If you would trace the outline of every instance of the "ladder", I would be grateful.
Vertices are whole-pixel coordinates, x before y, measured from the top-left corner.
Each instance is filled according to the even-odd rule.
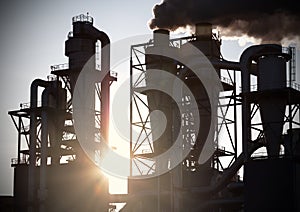
[[[290,64],[288,65],[290,65],[289,69],[291,70],[289,70],[290,74],[289,78],[290,82],[292,82],[296,81],[296,64],[295,51],[295,47],[289,47],[289,51],[291,56]]]

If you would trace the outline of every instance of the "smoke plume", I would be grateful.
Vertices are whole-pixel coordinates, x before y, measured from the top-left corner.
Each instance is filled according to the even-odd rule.
[[[290,0],[277,0],[273,1],[269,0],[204,0],[163,0],[163,2],[157,5],[155,5],[153,9],[154,17],[150,22],[150,29],[163,28],[172,30],[189,25],[193,25],[197,23],[208,22],[222,29],[222,35],[229,36],[237,36],[246,35],[250,37],[254,37],[262,40],[262,42],[280,42],[286,39],[290,40],[299,38],[300,34],[300,8],[296,1]]]

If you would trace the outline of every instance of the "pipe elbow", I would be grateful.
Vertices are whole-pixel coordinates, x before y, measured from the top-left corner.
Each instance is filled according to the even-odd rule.
[[[49,85],[49,81],[44,80],[40,79],[35,79],[31,84],[31,89],[35,89],[40,86],[41,87],[47,87]]]
[[[96,36],[96,39],[101,41],[102,45],[102,48],[105,47],[105,46],[110,44],[110,40],[108,35],[106,33],[95,28],[94,28]]]
[[[94,27],[90,25],[85,25],[87,24],[83,25],[84,26],[84,30],[83,31],[88,35],[92,37],[93,39],[101,41],[102,45],[102,48],[107,45],[110,44],[110,40],[108,36],[105,32],[101,31]]]
[[[257,45],[251,46],[245,50],[242,54],[240,58],[240,62],[242,69],[249,68],[250,63],[252,59],[262,54],[269,53],[281,53],[282,51],[282,46],[277,44],[263,44],[261,45]]]
[[[251,46],[245,50],[242,54],[240,58],[240,64],[242,79],[242,92],[249,92],[250,90],[250,74],[252,62],[252,60],[262,55],[263,54],[272,54],[276,53],[277,54],[282,52],[282,46],[277,44],[265,44],[261,45],[257,45]]]
[[[46,88],[50,83],[51,82],[40,79],[35,79],[31,84],[30,90],[31,94],[30,99],[30,107],[33,107],[31,108],[37,107],[37,99],[38,87],[42,87]]]

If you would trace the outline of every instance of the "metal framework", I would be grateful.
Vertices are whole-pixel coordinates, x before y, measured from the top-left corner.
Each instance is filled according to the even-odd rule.
[[[47,80],[52,81],[58,80],[63,83],[63,87],[67,92],[67,100],[66,109],[64,113],[65,121],[63,135],[60,142],[61,154],[61,163],[67,163],[76,160],[77,151],[74,149],[78,150],[79,144],[78,140],[77,140],[74,128],[74,120],[72,116],[73,111],[72,104],[72,96],[69,79],[67,75],[62,75],[58,74],[67,71],[67,64],[61,64],[59,65],[51,66],[52,73],[55,73],[58,75],[54,77],[51,75]],[[30,108],[30,103],[24,103],[20,104],[20,110],[10,111],[9,113],[18,132],[18,154],[17,158],[12,158],[12,166],[23,164],[29,164],[29,136],[30,128],[29,121],[30,117],[30,113],[33,109],[38,113],[37,132],[36,136],[37,140],[36,145],[37,151],[38,149],[37,156],[36,165],[39,165],[40,155],[39,151],[41,144],[41,112],[43,109],[41,105],[36,108]],[[95,132],[96,140],[100,140],[100,128],[101,116],[100,112],[99,107],[95,109],[95,128],[99,129]],[[98,107],[101,97],[100,83],[95,83],[95,98]]]
[[[131,136],[130,141],[131,162],[130,167],[130,172],[132,176],[141,175],[152,175],[155,171],[155,162],[152,158],[154,154],[152,135],[152,130],[150,126],[150,116],[148,102],[145,94],[140,92],[140,88],[146,86],[145,77],[146,70],[145,53],[145,49],[154,45],[151,39],[150,42],[131,46],[131,56],[130,68],[131,86],[130,127]],[[227,69],[222,69],[220,79],[224,87],[224,91],[220,96],[218,114],[218,126],[216,130],[215,151],[212,162],[213,167],[221,171],[229,167],[234,162],[238,155],[237,142],[237,109],[240,104],[240,98],[237,94],[238,88],[236,81],[236,71]],[[196,137],[193,130],[193,126],[191,114],[189,111],[190,99],[188,96],[183,96],[182,100],[179,104],[184,105],[183,109],[182,120],[183,138],[186,143],[192,146],[195,144]],[[189,37],[179,38],[170,40],[170,46],[179,48],[187,42],[195,40],[194,36]],[[183,70],[184,66],[178,63],[178,71]],[[222,133],[222,137],[218,136]]]
[[[15,167],[14,166],[22,164],[29,164],[29,142],[30,144],[29,137],[30,128],[29,121],[30,116],[29,114],[31,109],[30,108],[30,104],[28,103],[24,103],[20,104],[20,110],[12,111],[8,112],[16,128],[18,133],[17,138],[18,136],[18,143],[17,158],[12,158],[11,161],[11,166]],[[40,147],[41,141],[40,136],[41,138],[41,123],[40,118],[37,123],[37,133],[36,137],[37,139],[36,148],[39,149]],[[38,154],[36,163],[38,162],[40,158]]]
[[[288,134],[288,139],[292,139],[295,133],[292,129],[298,129],[300,126],[300,104],[299,106],[300,85],[296,81],[296,62],[295,47],[283,47],[282,52],[287,53],[292,58],[288,61],[287,70],[288,81],[286,83],[286,88],[275,90],[268,92],[262,92],[258,91],[257,81],[258,80],[254,79],[251,85],[251,93],[246,95],[248,99],[251,103],[250,112],[250,116],[251,139],[250,143],[265,143],[265,133],[260,113],[260,106],[258,102],[259,99],[269,96],[277,96],[279,95],[286,98],[286,108],[283,123],[281,123],[283,126],[283,131],[284,135],[281,142],[282,143],[280,153],[281,157],[285,154],[284,143],[285,143],[284,138],[285,140]],[[252,156],[252,158],[263,157],[267,156],[267,151],[263,148],[256,151]],[[277,108],[277,105],[273,105],[273,107]]]
[[[300,129],[300,100],[299,102],[300,96],[300,85],[295,82],[288,82],[286,88],[278,91],[273,92],[273,95],[281,94],[287,97],[287,103],[286,110],[283,123],[283,131],[284,135],[290,134],[289,139],[292,139],[294,134],[293,129]],[[262,121],[259,112],[260,107],[257,101],[258,98],[262,98],[265,94],[261,94],[254,90],[250,97],[251,102],[252,100],[251,109],[251,142],[255,143],[260,142],[264,143],[265,134]],[[252,157],[256,158],[257,157],[262,157],[266,156],[266,152],[263,148],[254,153]],[[284,136],[282,139],[282,144],[281,148],[280,155],[285,155],[284,145],[283,147],[284,141]],[[276,108],[276,105],[273,106]]]

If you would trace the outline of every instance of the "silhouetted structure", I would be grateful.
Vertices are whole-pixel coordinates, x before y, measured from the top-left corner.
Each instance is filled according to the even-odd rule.
[[[295,56],[293,47],[283,48],[279,45],[271,44],[252,46],[244,51],[239,62],[228,61],[223,58],[220,51],[221,41],[216,33],[212,33],[211,23],[196,24],[196,34],[190,37],[170,39],[167,30],[154,30],[153,41],[131,46],[132,103],[131,110],[131,130],[139,132],[137,137],[132,134],[131,141],[131,153],[132,157],[131,170],[132,178],[129,182],[129,194],[136,197],[129,202],[123,211],[266,211],[279,210],[300,211],[300,207],[296,201],[299,197],[299,183],[297,178],[299,174],[298,148],[299,140],[297,127],[299,127],[299,87],[295,82]],[[207,68],[207,76],[211,70],[200,59],[196,67],[197,59],[192,58],[190,44],[199,49],[210,61],[218,75],[224,89],[220,94],[218,108],[218,117],[213,117],[209,98],[202,80],[194,74],[189,65],[175,59],[176,55],[180,58],[190,57],[191,65],[199,69]],[[182,149],[190,148],[189,153],[180,164],[163,175],[156,176],[162,166],[167,166],[172,162],[171,158],[164,158],[163,162],[158,156],[171,148],[177,138],[180,127],[182,131],[179,138]],[[193,105],[189,94],[183,92],[179,85],[174,84],[173,90],[177,90],[177,95],[182,95],[178,100],[159,89],[153,89],[153,84],[158,85],[165,83],[172,85],[173,81],[153,77],[155,70],[162,70],[179,78],[190,90],[197,103]],[[198,161],[206,141],[212,119],[218,119],[218,123],[215,129],[214,152],[209,160],[201,165]],[[164,133],[155,131],[155,127],[160,126],[161,119],[149,114],[156,110],[164,111],[167,121]],[[199,134],[195,134],[195,118],[199,112],[200,121]],[[242,134],[242,153],[238,152],[238,134]],[[243,181],[239,176],[238,171],[244,165],[245,170]],[[258,155],[255,151],[266,146],[266,153]],[[149,112],[148,116],[141,117],[137,115],[145,111],[145,105]],[[173,52],[166,56],[160,56],[166,52]],[[143,180],[134,180],[138,177],[148,178]],[[183,109],[178,113],[178,104]],[[225,129],[220,136],[221,128]],[[196,106],[197,112],[191,108]]]
[[[69,32],[68,39],[65,44],[66,48],[65,54],[69,57],[69,64],[52,66],[52,76],[48,77],[48,81],[38,79],[33,81],[31,88],[31,97],[30,104],[21,104],[21,110],[9,111],[18,131],[18,157],[11,162],[15,170],[14,175],[14,199],[15,211],[107,211],[109,207],[108,194],[108,181],[91,159],[87,157],[79,143],[74,127],[74,120],[72,116],[74,109],[72,103],[76,82],[83,69],[88,69],[92,72],[105,74],[102,80],[94,82],[92,94],[100,103],[100,108],[96,108],[96,103],[92,104],[93,109],[91,123],[87,123],[87,126],[95,126],[93,138],[102,137],[99,143],[108,141],[109,111],[109,84],[117,78],[110,76],[110,45],[110,41],[107,35],[93,27],[93,18],[87,15],[81,15],[73,18],[73,32]],[[102,45],[101,58],[101,72],[98,69],[95,56],[98,40]],[[105,145],[99,145],[96,140],[90,140],[90,145],[94,147],[95,153],[104,151]],[[43,89],[41,99],[38,95],[39,87]]]
[[[65,54],[69,59],[69,64],[52,66],[52,74],[47,81],[37,79],[32,82],[30,104],[22,104],[19,110],[9,112],[18,131],[18,158],[11,160],[14,171],[14,211],[106,211],[113,210],[111,203],[126,202],[122,211],[158,211],[191,211],[300,211],[300,206],[298,200],[300,196],[299,181],[300,129],[299,131],[300,86],[295,83],[295,49],[291,47],[287,48],[274,44],[254,45],[244,51],[239,62],[226,61],[221,54],[221,40],[218,34],[212,32],[212,25],[208,23],[196,24],[196,34],[189,37],[170,39],[168,30],[162,29],[155,30],[151,41],[131,46],[131,55],[130,68],[131,82],[130,135],[131,175],[128,181],[128,195],[108,195],[108,182],[93,161],[87,157],[79,142],[74,127],[74,108],[72,102],[77,81],[85,68],[104,77],[100,80],[94,82],[91,97],[96,96],[88,126],[94,129],[92,135],[95,140],[90,141],[92,149],[101,158],[108,140],[110,83],[117,78],[110,71],[110,61],[109,38],[105,33],[94,28],[91,16],[81,15],[73,18],[73,32],[68,35]],[[215,75],[224,88],[216,92],[218,107],[214,109],[210,93],[206,89],[205,80],[210,78],[201,79],[194,71],[198,68],[204,69],[205,76]],[[177,157],[185,156],[176,164],[171,156],[160,157],[176,144]],[[101,41],[101,71],[97,70],[97,41]],[[197,54],[190,54],[191,46],[204,54],[200,59]],[[163,88],[167,85],[176,93],[171,94],[154,87]],[[169,77],[160,76],[154,70],[162,70]],[[204,58],[213,66],[213,70],[203,64]],[[266,148],[265,154],[257,154],[257,149]],[[203,153],[210,150],[211,154],[203,160]],[[239,171],[244,165],[244,176],[242,180]],[[158,110],[163,113],[164,117],[154,114]],[[175,78],[181,79],[180,87]],[[165,126],[160,122],[165,119]],[[42,95],[37,91],[43,89]],[[195,124],[200,120],[200,125]]]

